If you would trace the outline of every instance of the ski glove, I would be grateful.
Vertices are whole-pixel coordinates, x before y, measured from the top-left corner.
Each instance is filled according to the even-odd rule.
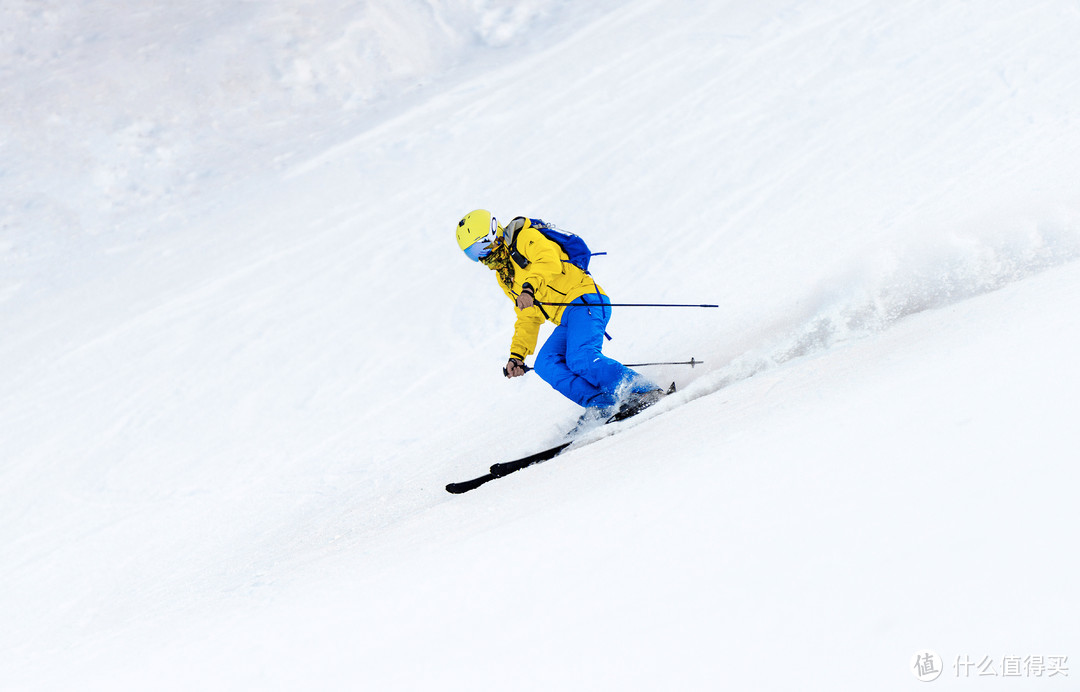
[[[503,370],[505,377],[510,378],[521,376],[527,372],[527,368],[522,361],[516,358],[510,358]]]
[[[516,304],[519,309],[526,309],[533,306],[535,303],[533,287],[530,284],[526,283],[516,300]]]

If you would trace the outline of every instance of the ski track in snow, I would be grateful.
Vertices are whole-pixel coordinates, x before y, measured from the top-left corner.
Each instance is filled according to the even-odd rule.
[[[501,689],[908,688],[910,655],[928,646],[944,656],[1078,655],[1074,603],[1076,369],[1080,132],[1075,128],[1080,14],[1072,1],[753,3],[496,1],[198,2],[156,7],[49,2],[13,2],[0,17],[0,489],[0,689],[448,688]],[[594,431],[591,444],[457,498],[441,488],[557,440],[578,413],[535,377],[502,380],[513,312],[484,270],[463,260],[450,235],[457,218],[476,206],[548,220],[589,240],[598,281],[618,302],[719,302],[719,310],[617,310],[606,352],[628,361],[702,359],[704,367],[649,369],[657,383],[679,382],[680,392],[624,426]]]

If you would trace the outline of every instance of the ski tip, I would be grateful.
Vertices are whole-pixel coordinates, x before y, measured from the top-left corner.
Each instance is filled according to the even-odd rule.
[[[450,483],[445,487],[446,491],[452,494],[461,494],[475,489],[495,478],[493,474],[487,474],[471,480],[460,482]]]

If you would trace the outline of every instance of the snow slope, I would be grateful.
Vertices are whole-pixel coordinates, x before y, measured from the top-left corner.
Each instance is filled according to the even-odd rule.
[[[908,668],[916,650],[934,649],[947,666],[937,686],[960,687],[956,657],[1076,656],[1076,407],[1080,237],[1077,6],[1064,0],[969,3],[632,2],[420,2],[192,3],[150,11],[129,3],[12,3],[0,17],[3,40],[0,223],[0,687],[14,689],[554,689],[902,689],[920,685]],[[577,413],[539,380],[501,378],[513,313],[485,270],[462,259],[450,233],[460,215],[478,206],[551,219],[609,253],[593,262],[598,280],[619,301],[720,302],[717,311],[620,310],[607,351],[624,360],[704,359],[705,369],[648,371],[682,392],[618,434],[459,498],[441,487],[554,441]],[[1065,690],[1074,672],[1017,683]]]

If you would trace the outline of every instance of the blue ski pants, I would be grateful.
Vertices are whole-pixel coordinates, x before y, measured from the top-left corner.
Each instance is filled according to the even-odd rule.
[[[601,351],[606,328],[611,316],[610,299],[602,294],[588,294],[577,299],[564,309],[561,321],[539,351],[534,364],[535,372],[556,390],[583,407],[612,407],[617,401],[617,392],[624,384],[630,392],[642,392],[657,388],[638,374],[615,360],[603,355]]]

